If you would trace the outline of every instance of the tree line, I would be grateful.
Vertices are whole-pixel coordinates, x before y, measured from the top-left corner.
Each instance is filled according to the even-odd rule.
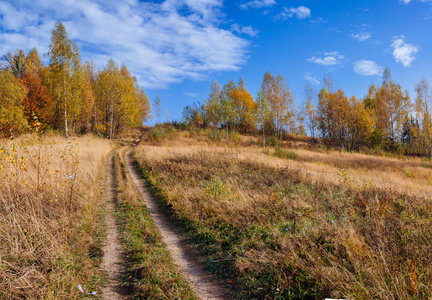
[[[77,45],[71,40],[62,23],[58,21],[52,32],[48,53],[49,63],[44,65],[35,47],[25,55],[23,50],[18,49],[3,56],[1,61],[0,82],[0,137],[7,137],[23,132],[35,130],[40,132],[50,129],[62,131],[67,138],[70,134],[94,133],[111,139],[125,128],[141,125],[150,115],[151,106],[146,93],[138,84],[125,65],[119,67],[111,58],[103,69],[97,69],[92,61],[82,63]]]
[[[301,107],[296,107],[294,98],[282,75],[275,76],[269,72],[265,73],[261,86],[255,98],[247,90],[243,78],[237,84],[231,80],[222,87],[216,80],[211,86],[209,96],[203,104],[195,103],[184,108],[183,113],[184,121],[195,126],[219,128],[234,129],[243,133],[262,132],[264,146],[266,136],[270,135],[282,138],[285,133],[307,134],[314,139],[319,138],[350,151],[358,150],[362,147],[379,148],[391,151],[401,151],[405,153],[432,157],[432,119],[430,109],[432,102],[432,95],[429,83],[422,78],[416,86],[416,97],[413,103],[409,94],[393,81],[389,69],[384,69],[382,84],[378,86],[371,84],[367,93],[362,99],[346,96],[342,89],[334,89],[330,76],[324,77],[324,87],[318,92],[308,83],[305,88],[305,100]]]

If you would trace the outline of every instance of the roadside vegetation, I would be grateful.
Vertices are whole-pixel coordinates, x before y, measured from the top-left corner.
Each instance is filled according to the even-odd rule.
[[[123,274],[122,285],[128,286],[132,299],[196,299],[191,289],[185,280],[176,269],[169,252],[162,240],[161,235],[143,202],[130,177],[124,159],[126,148],[122,148],[116,153],[114,166],[116,197],[116,206],[117,216],[120,226],[121,239],[124,246],[125,273]]]
[[[104,283],[104,275],[98,268],[102,258],[101,245],[104,235],[104,201],[101,202],[105,160],[108,154],[114,148],[112,141],[86,136],[67,140],[57,136],[23,135],[16,139],[0,140],[0,299],[74,299],[84,295],[77,289],[80,284],[85,291],[98,290]]]
[[[424,299],[432,296],[430,243],[432,219],[432,184],[430,176],[430,162],[420,158],[402,158],[378,156],[331,150],[323,146],[306,151],[311,141],[303,137],[286,141],[276,140],[277,146],[262,148],[262,140],[250,136],[234,140],[216,142],[208,139],[210,131],[190,130],[177,132],[168,139],[149,140],[135,148],[134,155],[152,188],[154,193],[183,228],[204,257],[209,270],[232,284],[238,299],[269,298],[294,299],[305,298],[322,299],[326,297],[356,299]]]

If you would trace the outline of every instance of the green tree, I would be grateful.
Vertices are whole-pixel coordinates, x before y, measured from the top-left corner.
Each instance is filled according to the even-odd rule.
[[[205,100],[204,107],[205,116],[204,117],[205,122],[208,126],[212,125],[216,127],[220,125],[222,121],[221,112],[221,108],[222,90],[220,84],[215,80],[212,84],[210,89],[209,98]]]

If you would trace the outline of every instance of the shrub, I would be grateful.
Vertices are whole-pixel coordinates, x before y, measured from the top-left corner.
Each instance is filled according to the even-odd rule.
[[[240,133],[239,133],[236,131],[230,131],[229,134],[229,140],[235,142],[239,142],[241,141],[241,137]]]
[[[217,130],[218,129],[214,129],[212,130],[207,130],[206,137],[206,141],[213,141],[213,142],[217,141],[221,141],[222,139],[222,135],[221,131]]]
[[[145,139],[145,140],[151,142],[159,142],[165,139],[166,138],[166,134],[164,129],[163,128],[155,127],[148,131],[146,138]]]
[[[285,150],[281,148],[277,145],[276,144],[274,156],[285,159],[292,159],[294,160],[298,158],[298,155],[293,151],[291,151]]]
[[[272,136],[268,137],[266,140],[266,144],[267,146],[271,146],[275,147],[278,143],[278,141],[276,137]]]

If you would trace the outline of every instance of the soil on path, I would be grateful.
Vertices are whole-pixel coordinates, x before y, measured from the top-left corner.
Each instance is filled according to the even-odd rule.
[[[120,286],[120,277],[124,269],[121,263],[121,246],[119,240],[118,228],[116,222],[114,214],[115,212],[114,195],[113,186],[114,182],[113,177],[113,172],[114,158],[112,155],[109,160],[109,166],[106,185],[106,191],[107,205],[106,209],[107,213],[106,217],[107,237],[104,246],[102,250],[104,254],[101,268],[107,272],[109,281],[107,286],[102,291],[102,299],[119,300],[128,299],[126,289]]]
[[[186,244],[182,238],[176,233],[167,217],[162,211],[156,202],[150,195],[137,174],[134,168],[131,156],[132,147],[125,155],[125,159],[127,167],[133,181],[139,192],[144,203],[149,210],[151,215],[161,234],[164,242],[171,253],[174,262],[178,267],[179,272],[188,280],[191,287],[199,298],[204,299],[229,299],[227,292],[205,269],[191,245]]]

